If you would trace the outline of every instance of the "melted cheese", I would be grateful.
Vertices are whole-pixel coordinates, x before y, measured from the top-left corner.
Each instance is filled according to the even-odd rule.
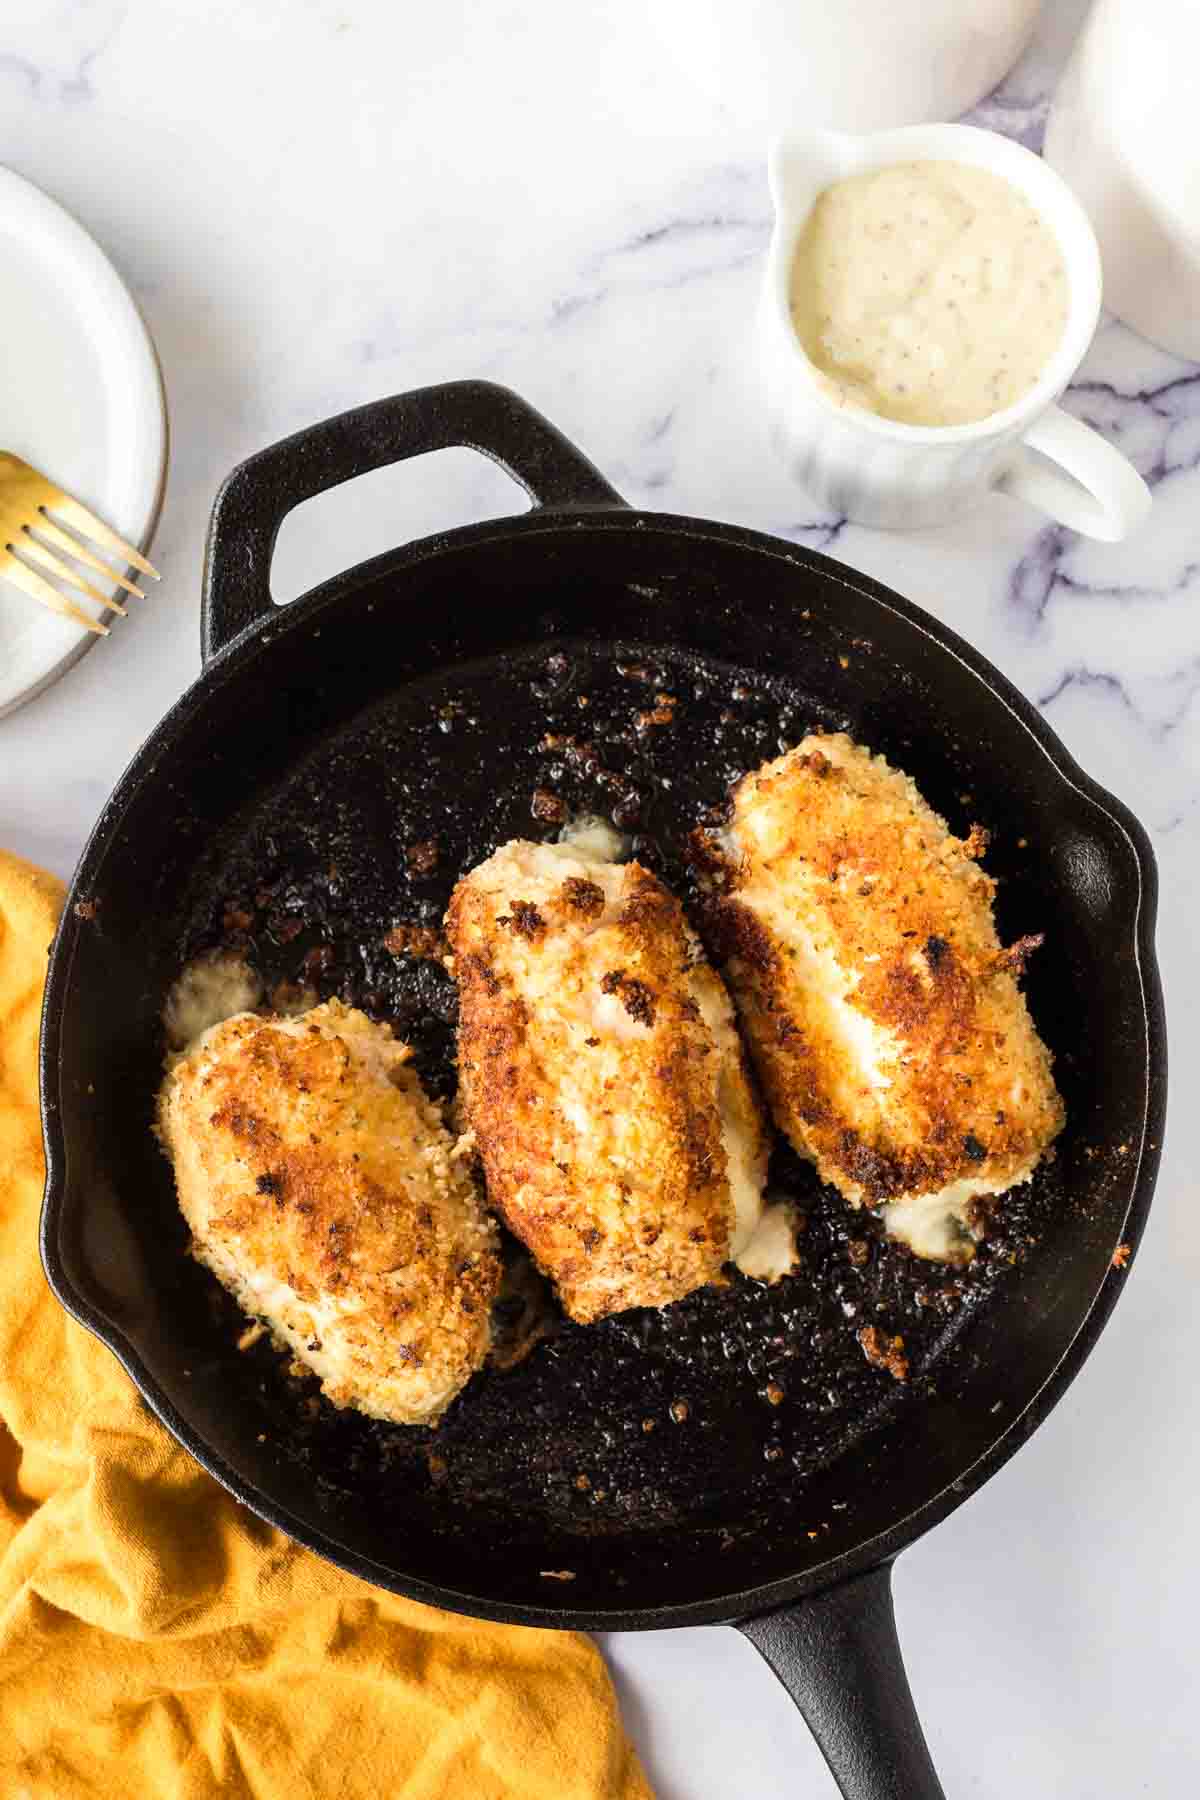
[[[729,1255],[735,1262],[748,1245],[760,1223],[763,1210],[762,1180],[763,1174],[755,1140],[739,1122],[727,1069],[739,1067],[740,1051],[731,1003],[719,979],[702,979],[699,972],[693,971],[689,986],[718,1052],[721,1072],[718,1078],[717,1099],[733,1211]]]
[[[766,1206],[748,1242],[734,1259],[739,1270],[748,1277],[769,1285],[792,1272],[799,1260],[795,1242],[794,1214],[790,1202],[776,1201]]]
[[[564,825],[555,844],[545,847],[557,852],[586,861],[604,863],[619,863],[628,859],[629,841],[608,822],[597,815],[582,815]]]
[[[185,967],[169,992],[163,1011],[163,1024],[168,1046],[173,1051],[183,1051],[212,1026],[240,1013],[255,1010],[262,997],[262,984],[256,973],[241,959],[228,953],[217,952],[197,958]]]
[[[972,1222],[972,1202],[981,1197],[998,1195],[1029,1180],[1035,1164],[1035,1160],[1017,1177],[998,1180],[959,1180],[940,1190],[886,1206],[881,1210],[888,1235],[906,1244],[917,1257],[959,1265],[967,1264],[975,1258],[977,1233]]]

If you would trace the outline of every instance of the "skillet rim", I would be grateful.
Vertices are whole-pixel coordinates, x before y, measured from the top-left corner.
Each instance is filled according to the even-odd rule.
[[[766,533],[685,515],[613,507],[533,507],[528,513],[438,533],[389,551],[340,573],[284,607],[255,619],[216,652],[135,753],[99,814],[73,874],[49,958],[38,1061],[46,1176],[40,1231],[41,1258],[49,1285],[64,1308],[112,1350],[156,1415],[202,1467],[254,1513],[335,1565],[370,1582],[421,1602],[497,1622],[582,1630],[635,1630],[737,1621],[800,1599],[888,1561],[950,1513],[998,1470],[1047,1416],[1080,1370],[1111,1313],[1126,1277],[1110,1268],[1081,1316],[1068,1345],[1037,1391],[965,1470],[891,1527],[804,1571],[697,1601],[581,1610],[500,1601],[404,1575],[345,1548],[251,1486],[192,1431],[114,1321],[68,1277],[59,1247],[71,1208],[64,1104],[58,1081],[61,1039],[80,929],[73,906],[80,893],[92,892],[132,800],[175,748],[176,739],[209,694],[258,662],[278,634],[300,631],[364,584],[402,573],[449,551],[480,550],[522,535],[597,530],[705,544],[716,542],[779,560],[833,582],[895,617],[954,661],[1033,741],[1058,783],[1089,801],[1132,855],[1137,881],[1130,976],[1140,998],[1144,1044],[1142,1120],[1121,1239],[1136,1249],[1145,1225],[1160,1160],[1166,1101],[1165,1019],[1155,945],[1157,870],[1148,834],[1128,808],[1084,771],[1040,713],[991,662],[948,627],[889,588],[828,556]]]

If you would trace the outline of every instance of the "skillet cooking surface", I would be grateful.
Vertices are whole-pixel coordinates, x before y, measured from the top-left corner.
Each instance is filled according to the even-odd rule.
[[[477,1532],[485,1518],[497,1544],[541,1545],[553,1535],[657,1534],[685,1525],[722,1540],[751,1530],[782,1488],[797,1507],[796,1528],[820,1530],[826,1519],[805,1505],[805,1477],[830,1465],[874,1423],[904,1405],[904,1387],[866,1362],[855,1333],[865,1324],[902,1334],[918,1388],[939,1379],[972,1312],[1027,1254],[1046,1209],[1060,1192],[1052,1167],[1007,1203],[1002,1229],[966,1275],[910,1257],[781,1146],[771,1185],[800,1199],[807,1217],[801,1271],[770,1290],[741,1277],[663,1310],[637,1310],[587,1328],[557,1318],[558,1333],[513,1370],[480,1374],[438,1429],[383,1426],[313,1400],[318,1384],[282,1381],[280,1357],[264,1342],[254,1370],[272,1441],[323,1489],[347,1502],[368,1483],[400,1519],[419,1509],[439,1531]],[[181,961],[218,943],[242,949],[268,981],[306,982],[388,1021],[419,1050],[417,1066],[432,1092],[454,1094],[454,985],[436,964],[391,953],[383,939],[397,923],[438,926],[456,878],[510,836],[553,837],[534,812],[550,795],[579,813],[613,814],[633,837],[632,851],[686,897],[693,898],[683,845],[692,826],[742,772],[798,741],[810,726],[855,730],[858,722],[789,682],[647,646],[563,642],[417,683],[314,750],[294,776],[259,802],[219,857],[181,946]],[[1038,923],[1035,897],[1007,891],[1001,924],[1007,939]],[[676,702],[672,724],[644,723],[662,694]],[[235,1337],[245,1322],[230,1301],[219,1329]],[[944,800],[964,831],[975,813],[951,795]]]
[[[368,1578],[479,1611],[626,1623],[663,1606],[719,1617],[723,1596],[835,1570],[839,1556],[875,1554],[948,1509],[1034,1422],[1025,1410],[1057,1368],[1110,1274],[1147,1125],[1147,1022],[1137,962],[1147,905],[1132,826],[1062,758],[1059,766],[1013,706],[878,588],[771,540],[663,516],[614,514],[568,523],[541,516],[463,532],[354,570],[240,643],[178,707],[134,768],[144,783],[99,828],[76,887],[102,901],[94,920],[69,923],[72,984],[91,998],[63,1024],[61,1090],[80,1111],[71,1150],[88,1205],[64,1219],[49,1262],[82,1316],[105,1331],[174,1429],[241,1495]],[[477,1376],[437,1432],[385,1427],[330,1408],[264,1344],[238,1352],[239,1313],[188,1258],[167,1166],[148,1138],[164,995],[184,959],[232,934],[271,982],[301,975],[397,1026],[435,1092],[452,1088],[453,986],[435,965],[387,950],[382,939],[397,922],[437,924],[456,876],[510,835],[553,836],[530,806],[535,789],[621,823],[639,855],[689,898],[682,839],[736,777],[817,726],[845,729],[907,770],[954,829],[989,828],[1002,937],[1046,931],[1026,986],[1034,1016],[1056,1059],[1069,1121],[1056,1159],[1006,1202],[1001,1230],[965,1275],[909,1258],[781,1150],[773,1174],[807,1212],[800,1272],[769,1291],[745,1281],[585,1329],[563,1324],[516,1369]],[[905,1385],[866,1363],[855,1334],[867,1322],[902,1334],[913,1369]],[[636,726],[661,691],[677,699],[673,724]],[[437,868],[414,870],[405,848],[433,840]]]

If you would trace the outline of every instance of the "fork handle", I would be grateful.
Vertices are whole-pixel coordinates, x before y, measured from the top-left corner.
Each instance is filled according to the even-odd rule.
[[[380,467],[445,447],[472,447],[498,463],[526,489],[536,508],[617,507],[625,502],[581,453],[537,411],[508,389],[490,382],[471,380],[431,386],[364,405],[306,429],[256,454],[235,468],[220,489],[212,512],[206,549],[202,609],[202,653],[205,662],[275,611],[270,588],[271,561],[280,526],[292,508],[328,489]]]

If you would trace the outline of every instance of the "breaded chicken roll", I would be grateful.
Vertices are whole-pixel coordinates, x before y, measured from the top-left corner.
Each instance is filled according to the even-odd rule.
[[[174,1167],[180,1205],[192,1232],[192,1249],[241,1304],[318,1375],[328,1400],[395,1423],[434,1423],[486,1357],[490,1312],[501,1279],[495,1228],[439,1114],[405,1063],[409,1052],[385,1027],[334,1000],[290,1020],[243,1013],[211,1026],[169,1069],[159,1097],[157,1130]]]
[[[956,839],[904,774],[841,734],[808,736],[795,750],[744,778],[734,790],[728,828],[696,833],[697,850],[711,880],[710,926],[773,1117],[794,1145],[851,1204],[885,1208],[887,1228],[920,1255],[960,1263],[971,1259],[992,1198],[1028,1178],[1064,1124],[1063,1108],[1052,1079],[1050,1055],[1038,1036],[1017,983],[1024,957],[1039,939],[1002,949],[992,917],[994,882],[977,864],[984,836]]]
[[[615,865],[571,848],[510,841],[457,884],[447,917],[461,1007],[459,1042],[462,1101],[484,1163],[490,1199],[554,1284],[569,1316],[584,1323],[631,1307],[667,1305],[709,1281],[747,1245],[761,1214],[768,1144],[762,1114],[749,1082],[730,1001],[669,890],[638,863]]]

